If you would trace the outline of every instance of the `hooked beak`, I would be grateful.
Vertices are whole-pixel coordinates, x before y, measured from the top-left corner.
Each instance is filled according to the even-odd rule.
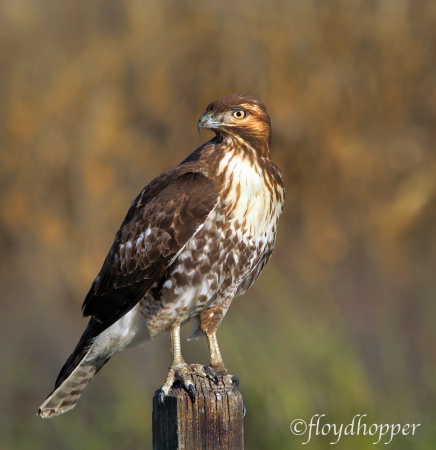
[[[207,112],[202,115],[198,122],[198,131],[200,132],[205,129],[215,130],[216,129],[222,125],[222,122],[215,117],[214,116],[212,112]]]

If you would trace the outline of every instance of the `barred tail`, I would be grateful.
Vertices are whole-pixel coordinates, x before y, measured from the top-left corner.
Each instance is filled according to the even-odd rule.
[[[99,358],[89,359],[90,350],[88,351],[78,365],[64,381],[58,386],[54,390],[47,398],[40,407],[37,414],[43,418],[50,418],[68,411],[76,405],[83,391],[89,382],[93,377],[103,366],[110,358]]]
[[[75,406],[86,386],[93,377],[115,353],[121,351],[128,346],[136,345],[150,338],[147,328],[138,307],[135,307],[120,319],[106,329],[96,319],[91,318],[77,346],[62,368],[57,378],[54,389],[38,410],[38,415],[44,418],[50,418],[66,412]]]

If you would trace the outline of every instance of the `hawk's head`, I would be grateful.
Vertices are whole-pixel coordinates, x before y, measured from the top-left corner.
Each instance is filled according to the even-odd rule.
[[[227,137],[240,137],[252,147],[257,150],[268,155],[271,136],[271,127],[270,120],[265,105],[255,98],[250,96],[242,95],[232,95],[220,98],[208,105],[205,112],[199,120],[198,125],[199,131],[206,129],[213,130],[219,138]]]

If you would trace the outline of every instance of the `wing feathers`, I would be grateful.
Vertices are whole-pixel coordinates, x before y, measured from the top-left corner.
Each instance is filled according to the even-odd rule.
[[[99,274],[94,281],[83,305],[83,315],[92,317],[79,342],[59,374],[56,384],[57,387],[72,373],[88,351],[93,339],[114,323],[138,303],[149,289],[159,282],[177,254],[202,225],[209,213],[217,203],[218,195],[211,180],[202,174],[184,170],[172,175],[164,174],[145,188],[133,203],[118,233]]]
[[[204,222],[207,216],[217,202],[218,194],[211,180],[201,173],[188,171],[182,165],[171,172],[164,174],[145,188],[133,203],[116,237],[113,245],[98,276],[92,285],[83,305],[84,316],[92,316],[106,328],[131,309],[164,274],[173,258]]]

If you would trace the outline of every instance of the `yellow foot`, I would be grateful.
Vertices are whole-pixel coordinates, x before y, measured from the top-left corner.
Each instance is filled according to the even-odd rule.
[[[220,366],[215,366],[205,367],[205,370],[209,377],[215,381],[215,383],[219,383],[218,382],[219,377],[223,378],[225,382],[226,381],[230,382],[233,386],[233,390],[237,389],[239,385],[239,378],[233,375],[229,374],[228,375],[227,369],[223,366],[225,365],[218,365]]]
[[[209,378],[217,384],[219,380],[219,376],[228,379],[233,385],[236,390],[239,384],[239,379],[232,375],[227,374],[227,370],[223,366],[217,367],[210,367],[199,364],[193,364],[189,365],[185,363],[180,363],[170,367],[166,380],[159,393],[159,401],[163,404],[165,398],[175,383],[180,383],[188,393],[192,401],[195,402],[195,388],[190,376],[192,375],[196,375]]]

